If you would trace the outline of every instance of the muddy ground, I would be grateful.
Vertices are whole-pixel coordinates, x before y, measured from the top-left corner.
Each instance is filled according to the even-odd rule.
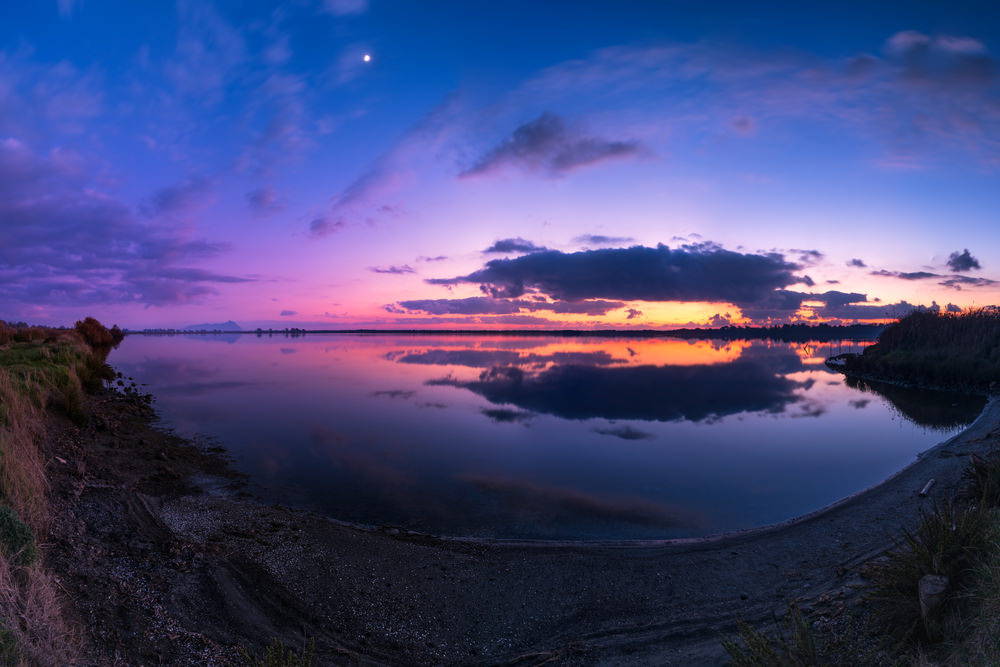
[[[963,434],[925,453],[917,462],[880,485],[812,515],[779,526],[711,539],[641,544],[553,544],[442,539],[389,528],[370,530],[340,524],[309,513],[265,505],[239,491],[240,484],[221,452],[202,449],[157,428],[153,411],[139,402],[108,394],[90,399],[88,425],[79,428],[55,414],[50,421],[47,448],[54,520],[45,549],[46,563],[59,575],[69,610],[85,638],[83,664],[213,665],[243,662],[241,650],[258,654],[274,637],[295,648],[313,639],[317,664],[717,664],[726,660],[718,638],[732,631],[738,618],[762,624],[785,612],[789,601],[801,601],[816,618],[834,618],[860,603],[863,565],[889,547],[901,528],[914,525],[921,509],[958,488],[968,453],[989,451],[1000,439],[1000,404],[991,400],[980,419]],[[917,494],[931,477],[937,481],[927,498]]]

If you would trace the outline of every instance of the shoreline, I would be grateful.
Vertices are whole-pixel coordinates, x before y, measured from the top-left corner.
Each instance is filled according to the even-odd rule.
[[[48,442],[54,517],[48,556],[88,637],[88,664],[113,664],[115,660],[159,657],[175,664],[221,664],[238,659],[239,648],[259,652],[274,636],[291,648],[315,639],[317,664],[506,663],[530,656],[563,659],[579,664],[635,662],[716,664],[725,661],[719,637],[733,631],[738,618],[757,624],[783,613],[794,600],[834,616],[859,603],[863,566],[893,544],[891,535],[915,524],[921,510],[959,487],[967,453],[984,452],[1000,438],[1000,401],[994,397],[968,429],[920,454],[916,461],[881,483],[810,514],[775,525],[705,538],[619,542],[549,542],[437,537],[391,528],[363,528],[336,522],[305,511],[264,504],[233,489],[220,496],[195,479],[237,480],[219,451],[207,451],[157,427],[155,411],[107,394],[90,399],[88,425],[80,429],[50,413]],[[931,476],[937,482],[926,499],[916,495]]]

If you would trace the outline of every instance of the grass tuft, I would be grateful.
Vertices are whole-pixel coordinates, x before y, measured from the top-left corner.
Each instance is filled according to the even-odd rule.
[[[798,606],[790,605],[788,614],[780,621],[776,620],[773,633],[759,630],[742,621],[738,622],[737,635],[722,639],[722,645],[734,667],[804,667],[864,664],[903,665],[903,660],[890,657],[889,652],[878,638],[873,639],[873,633],[866,620],[856,616],[847,617],[836,631],[814,629]]]
[[[920,579],[929,574],[947,576],[950,583],[950,592],[941,609],[942,618],[950,618],[961,612],[960,606],[964,595],[974,581],[977,566],[992,547],[996,517],[994,512],[980,506],[964,505],[954,501],[946,501],[935,505],[932,512],[923,513],[916,529],[904,533],[895,550],[886,553],[886,561],[872,569],[873,590],[871,598],[875,605],[875,611],[886,631],[900,640],[920,642],[929,640],[923,627],[918,590]]]
[[[248,667],[311,667],[314,663],[315,640],[311,639],[306,643],[301,651],[296,651],[287,647],[275,637],[271,643],[260,656],[253,656],[244,649],[240,650],[240,657]]]
[[[35,543],[35,538],[33,533],[12,508],[0,505],[0,550],[7,559],[18,565],[24,566],[29,565],[37,561],[39,557],[39,553]]]
[[[970,457],[971,465],[962,473],[968,484],[965,494],[972,502],[981,504],[988,507],[1000,507],[1000,454],[995,452],[985,457],[974,454]]]

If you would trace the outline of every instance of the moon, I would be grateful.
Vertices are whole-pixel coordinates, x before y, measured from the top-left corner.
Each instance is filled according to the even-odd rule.
[[[371,55],[366,53],[366,54],[363,55],[363,61],[366,62],[366,63],[371,61]]]

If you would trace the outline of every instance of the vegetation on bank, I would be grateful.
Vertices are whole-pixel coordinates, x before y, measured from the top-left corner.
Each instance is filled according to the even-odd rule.
[[[44,568],[43,548],[50,521],[43,447],[45,432],[44,412],[51,407],[62,411],[77,424],[84,424],[83,394],[96,391],[116,377],[105,361],[111,347],[123,338],[116,326],[110,331],[93,318],[85,318],[72,329],[57,329],[0,323],[0,660],[5,664],[73,664],[78,640],[61,614],[57,584],[53,575]]]
[[[1000,384],[1000,308],[986,307],[954,313],[914,312],[881,331],[876,344],[866,348],[862,354],[843,357],[843,370],[849,374],[857,374],[932,387],[984,392],[996,390]]]
[[[933,510],[922,514],[916,527],[897,538],[895,546],[867,568],[870,581],[865,607],[848,621],[854,630],[846,633],[811,623],[794,607],[784,624],[769,632],[741,623],[738,634],[723,643],[734,665],[804,665],[843,664],[844,656],[867,656],[872,664],[1000,664],[1000,449],[988,457],[972,456],[964,475],[967,485],[957,497],[935,504]],[[877,377],[894,382],[995,394],[1000,382],[1000,309],[984,308],[960,313],[915,312],[889,326],[862,355],[844,357],[840,366],[845,372]]]

